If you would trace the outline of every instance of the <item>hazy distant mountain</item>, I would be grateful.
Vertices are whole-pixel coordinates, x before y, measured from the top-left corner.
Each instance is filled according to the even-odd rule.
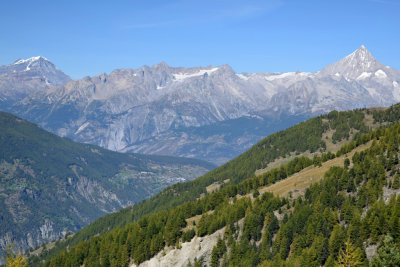
[[[388,66],[385,66],[375,59],[363,45],[357,51],[337,62],[328,66],[319,72],[319,76],[326,77],[337,77],[336,80],[344,79],[347,81],[354,81],[362,86],[374,100],[376,102],[380,105],[387,106],[396,102],[400,101],[400,88],[399,84],[400,80],[400,71],[394,69]]]
[[[55,65],[43,57],[39,56],[26,59],[27,60],[20,59],[11,64],[3,66],[0,66],[0,108],[3,108],[33,93],[50,87],[64,84],[70,80],[69,76],[68,76],[54,66]]]
[[[212,66],[200,68],[173,68],[162,62],[152,67],[145,66],[135,70],[129,69],[118,69],[109,74],[102,74],[68,82],[62,86],[50,88],[33,94],[14,106],[11,110],[27,119],[38,123],[52,132],[83,142],[94,143],[112,150],[184,156],[206,159],[213,162],[222,163],[244,151],[263,137],[277,130],[282,129],[313,115],[334,110],[343,110],[373,106],[386,106],[400,101],[400,72],[381,64],[362,46],[352,54],[316,73],[301,72],[237,74],[227,65],[216,67]]]
[[[0,112],[0,257],[10,238],[16,241],[18,247],[25,248],[38,246],[44,242],[48,242],[56,239],[70,231],[74,232],[101,216],[106,214],[137,203],[157,193],[166,186],[179,182],[191,180],[213,169],[214,165],[203,161],[192,159],[113,152],[93,145],[76,143],[70,140],[56,136],[41,129],[37,126],[5,112]]]

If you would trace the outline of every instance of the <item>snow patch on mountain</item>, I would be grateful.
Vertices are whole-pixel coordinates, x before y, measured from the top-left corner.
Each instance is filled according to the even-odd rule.
[[[370,72],[363,72],[361,75],[356,78],[358,80],[365,79],[371,76],[372,73]]]
[[[236,74],[236,76],[237,76],[241,79],[246,81],[250,78],[242,74]]]
[[[89,122],[85,122],[87,123],[82,124],[75,133],[76,136],[78,134],[85,129],[90,123]]]
[[[180,81],[184,80],[188,78],[196,77],[197,76],[201,76],[207,73],[208,75],[218,70],[220,68],[216,67],[215,68],[209,69],[200,70],[194,73],[181,73],[173,74],[173,76],[176,81]]]
[[[267,76],[266,75],[265,80],[272,81],[279,79],[291,78],[296,76],[299,77],[309,77],[310,75],[310,73],[304,72],[286,72],[288,73],[284,73],[272,74],[271,76]]]
[[[387,75],[383,70],[379,69],[379,70],[375,72],[375,76],[382,79],[387,78]]]

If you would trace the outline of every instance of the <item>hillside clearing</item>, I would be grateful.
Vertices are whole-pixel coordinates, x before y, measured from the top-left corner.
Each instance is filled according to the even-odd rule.
[[[285,197],[289,195],[290,192],[292,192],[292,197],[296,198],[300,195],[304,194],[305,191],[310,185],[319,181],[324,177],[325,172],[329,170],[332,166],[343,166],[345,158],[351,159],[355,152],[359,152],[364,150],[370,147],[373,141],[367,143],[356,148],[348,154],[342,156],[328,161],[323,163],[321,167],[311,166],[287,178],[272,185],[261,188],[258,190],[261,194],[266,192],[270,192],[281,197]]]

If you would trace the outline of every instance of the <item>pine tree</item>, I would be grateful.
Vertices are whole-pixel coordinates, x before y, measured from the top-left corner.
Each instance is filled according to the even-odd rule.
[[[219,266],[219,261],[218,248],[215,246],[212,251],[211,256],[211,267],[215,267]]]
[[[371,232],[372,242],[377,242],[380,234],[380,225],[378,217],[375,217],[373,221],[372,220],[372,225],[370,225]]]
[[[341,248],[338,257],[338,265],[336,265],[342,267],[347,267],[362,266],[363,264],[362,257],[362,253],[360,248],[355,248],[353,244],[348,239],[345,243],[345,250],[344,252]]]
[[[335,225],[331,234],[329,241],[329,250],[331,255],[337,255],[341,248],[345,237],[343,230],[339,225]]]
[[[120,259],[119,257],[120,262],[120,266],[128,266],[129,262],[129,258],[127,245],[124,245],[120,246]]]
[[[399,174],[396,174],[394,178],[394,180],[392,184],[392,188],[395,189],[399,189],[400,187],[400,178]]]

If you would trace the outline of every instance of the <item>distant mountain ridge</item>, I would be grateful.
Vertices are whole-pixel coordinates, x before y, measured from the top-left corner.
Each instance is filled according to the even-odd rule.
[[[39,91],[16,103],[8,110],[40,125],[50,131],[77,141],[95,144],[116,151],[130,151],[151,154],[176,155],[203,159],[221,164],[244,151],[268,134],[283,129],[314,115],[335,110],[344,110],[374,106],[387,106],[400,101],[400,72],[378,62],[363,45],[349,56],[315,73],[300,72],[236,74],[229,65],[192,68],[173,68],[162,62],[151,67],[145,66],[138,69],[118,69],[108,74],[103,74],[72,81],[60,86]]]

